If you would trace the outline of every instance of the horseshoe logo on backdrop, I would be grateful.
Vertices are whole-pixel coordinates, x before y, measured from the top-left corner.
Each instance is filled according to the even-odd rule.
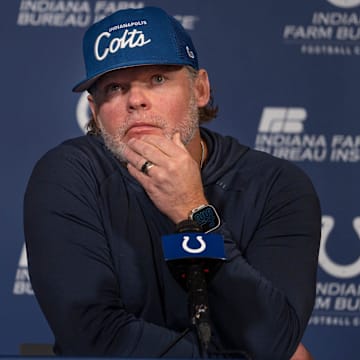
[[[319,263],[323,270],[329,274],[335,277],[342,278],[351,278],[360,275],[360,257],[352,263],[347,265],[341,265],[335,262],[331,259],[327,253],[326,248],[326,244],[329,236],[334,226],[335,222],[333,216],[322,216],[322,233],[320,246],[319,257]],[[353,221],[353,227],[358,237],[360,238],[360,217],[356,217]]]
[[[198,241],[200,246],[197,248],[190,248],[188,244],[190,240],[190,237],[188,236],[183,236],[183,240],[182,245],[183,250],[189,253],[194,254],[198,254],[202,252],[206,249],[206,244],[201,235],[197,235],[199,236],[196,236],[196,240]]]
[[[327,1],[334,5],[343,8],[348,8],[355,7],[359,5],[360,5],[360,0],[329,0]]]
[[[78,101],[78,103],[76,107],[76,117],[78,125],[83,132],[86,133],[87,123],[89,122],[90,116],[90,109],[88,105],[88,101],[87,98],[88,94],[85,90],[81,95]]]

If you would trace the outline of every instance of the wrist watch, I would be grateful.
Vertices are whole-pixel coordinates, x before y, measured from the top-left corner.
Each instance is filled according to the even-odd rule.
[[[213,205],[204,204],[192,210],[189,215],[189,219],[195,221],[201,228],[204,233],[207,233],[213,231],[219,227],[221,223],[219,216],[216,210]]]

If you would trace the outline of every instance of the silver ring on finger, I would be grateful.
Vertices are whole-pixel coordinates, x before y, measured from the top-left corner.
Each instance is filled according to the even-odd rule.
[[[146,160],[144,164],[142,166],[140,170],[143,173],[147,175],[148,175],[149,170],[155,165],[151,162],[147,160]]]

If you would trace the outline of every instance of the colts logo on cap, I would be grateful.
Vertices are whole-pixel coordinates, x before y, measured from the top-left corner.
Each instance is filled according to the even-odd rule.
[[[151,42],[151,39],[146,39],[144,33],[136,29],[129,31],[127,28],[123,33],[121,37],[115,37],[110,40],[108,39],[111,37],[111,33],[106,31],[101,33],[95,40],[94,48],[94,52],[95,58],[99,61],[103,61],[107,57],[109,53],[113,54],[122,49],[129,48],[142,47],[147,44]],[[102,46],[104,42],[105,44],[104,50],[100,51],[100,43]]]

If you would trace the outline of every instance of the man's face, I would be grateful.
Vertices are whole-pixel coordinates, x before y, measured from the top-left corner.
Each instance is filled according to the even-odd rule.
[[[156,134],[171,138],[179,131],[183,144],[189,144],[198,130],[198,107],[205,105],[207,101],[201,91],[202,84],[198,85],[199,79],[191,79],[188,68],[176,66],[140,66],[117,70],[104,75],[97,81],[95,93],[89,96],[89,102],[94,117],[100,129],[106,144],[113,153],[121,160],[127,161],[123,155],[123,151],[128,141],[133,137],[140,137],[144,134]]]

